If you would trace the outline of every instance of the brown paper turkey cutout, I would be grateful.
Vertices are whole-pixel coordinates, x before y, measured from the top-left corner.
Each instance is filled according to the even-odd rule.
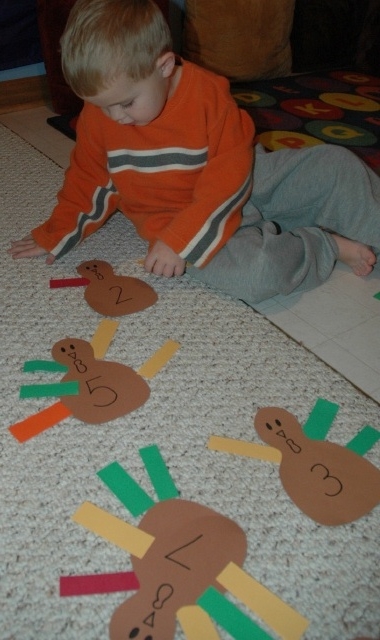
[[[93,348],[89,342],[76,338],[66,338],[56,343],[52,349],[52,357],[58,362],[65,365],[69,368],[68,373],[63,376],[62,381],[79,381],[79,395],[60,397],[62,404],[69,408],[73,415],[81,421],[92,424],[98,424],[110,421],[126,414],[138,408],[146,402],[150,394],[150,388],[143,378],[131,368],[119,363],[95,359]]]
[[[312,440],[306,436],[294,415],[284,409],[273,407],[268,407],[258,410],[253,424],[259,436],[268,444],[280,450],[282,455],[279,471],[281,480],[288,495],[303,512],[318,523],[325,525],[339,525],[354,521],[368,513],[380,502],[380,471],[368,461],[347,448],[331,442]]]
[[[245,533],[235,522],[211,509],[200,504],[176,498],[163,501],[150,508],[140,522],[138,528],[154,536],[154,541],[142,559],[132,556],[132,565],[140,585],[140,590],[116,609],[110,621],[110,640],[123,640],[130,638],[160,640],[169,640],[174,637],[176,622],[176,613],[182,606],[193,605],[206,588],[212,585],[223,591],[216,578],[230,561],[242,567],[246,555],[247,545]]]
[[[244,638],[263,637],[263,632],[259,626],[239,609],[238,605],[224,599],[223,593],[227,591],[241,601],[284,638],[300,640],[310,622],[268,590],[264,588],[242,568],[247,551],[247,538],[240,526],[229,518],[198,503],[181,499],[157,446],[152,445],[139,450],[159,502],[155,503],[139,484],[115,461],[96,473],[134,517],[143,516],[138,526],[129,524],[88,502],[83,503],[72,517],[74,521],[130,553],[135,576],[139,584],[139,591],[116,609],[110,621],[110,640],[133,638],[140,640],[173,640],[175,633],[176,615],[185,632],[194,615],[196,629],[207,622],[204,637],[209,633],[214,639],[217,635],[213,620],[231,633],[231,624],[244,628]],[[247,592],[253,591],[246,601],[241,594],[242,581]],[[223,612],[224,606],[228,608],[226,620]],[[190,635],[195,638],[194,628]]]
[[[77,268],[78,273],[90,281],[85,290],[84,297],[90,307],[100,314],[115,317],[126,315],[141,311],[153,305],[157,302],[158,296],[152,287],[145,282],[137,278],[126,276],[121,276],[115,275],[112,267],[109,263],[99,260],[82,262]]]

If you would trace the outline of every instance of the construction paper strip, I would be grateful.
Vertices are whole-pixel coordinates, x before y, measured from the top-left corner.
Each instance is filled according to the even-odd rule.
[[[99,324],[97,329],[91,341],[91,344],[94,350],[94,357],[97,359],[103,359],[114,336],[116,332],[119,325],[119,321],[112,320],[108,319],[103,319]]]
[[[309,621],[249,575],[242,569],[232,562],[217,576],[216,580],[226,589],[256,614],[284,640],[299,640],[302,636],[309,625]]]
[[[336,404],[321,398],[318,398],[303,428],[305,435],[311,439],[322,440],[326,437],[339,409],[339,405]]]
[[[208,614],[236,640],[247,640],[248,638],[254,640],[272,640],[271,637],[252,620],[236,607],[236,606],[213,587],[208,587],[197,600],[197,604],[203,608]]]
[[[165,463],[156,444],[139,449],[139,453],[143,461],[152,484],[160,501],[173,498],[178,497],[179,493],[172,479]]]
[[[23,372],[34,372],[38,371],[47,372],[58,372],[65,373],[68,371],[68,367],[52,360],[51,361],[43,360],[32,360],[25,362],[23,368]]]
[[[379,292],[375,294],[374,295],[373,297],[379,300],[380,300],[380,292]]]
[[[51,406],[11,426],[9,430],[14,437],[21,443],[26,441],[46,430],[54,426],[62,420],[70,416],[72,412],[59,401]]]
[[[346,444],[346,448],[350,449],[359,455],[365,455],[376,443],[380,438],[380,431],[379,431],[368,425],[367,425],[350,441]]]
[[[128,523],[123,521],[104,510],[89,502],[84,502],[78,509],[72,517],[73,521],[79,524],[125,551],[141,559],[149,549],[155,538],[149,534]]]
[[[137,373],[142,376],[149,379],[153,378],[164,366],[173,356],[180,347],[179,343],[172,340],[168,340],[161,348],[157,350],[155,354],[141,366]]]
[[[232,439],[213,435],[208,439],[208,447],[209,449],[247,457],[256,458],[277,463],[281,463],[282,456],[281,452],[273,447],[265,445],[261,445],[249,442]]]
[[[177,612],[177,618],[187,639],[188,640],[220,640],[220,637],[216,630],[212,621],[206,612],[198,606],[194,605],[188,605],[190,606],[181,607]]]
[[[51,397],[53,396],[60,397],[70,395],[79,395],[79,381],[68,381],[64,382],[47,384],[29,385],[22,385],[20,388],[20,399],[30,398]]]
[[[110,593],[135,590],[139,589],[139,583],[134,572],[123,572],[91,575],[60,576],[60,597],[78,596]]]
[[[75,278],[50,279],[50,288],[56,288],[73,287],[86,286],[91,282],[86,278],[79,278],[77,277]]]
[[[153,506],[155,503],[150,497],[127,472],[123,469],[119,463],[115,461],[96,473],[99,477],[129,511],[134,516],[139,516]]]

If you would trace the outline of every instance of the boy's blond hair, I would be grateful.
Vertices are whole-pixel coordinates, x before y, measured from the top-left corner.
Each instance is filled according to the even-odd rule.
[[[70,13],[64,33],[61,39],[62,67],[65,79],[76,94],[82,97],[91,97],[103,90],[119,75],[123,73],[135,81],[148,77],[154,70],[157,59],[164,53],[172,50],[172,40],[168,25],[162,13],[153,0],[77,0]]]

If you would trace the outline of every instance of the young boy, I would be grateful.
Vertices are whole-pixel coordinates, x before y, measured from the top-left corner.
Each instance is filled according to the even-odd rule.
[[[254,143],[254,126],[248,114],[238,109],[231,96],[227,80],[174,56],[170,33],[164,17],[152,0],[78,0],[72,9],[62,41],[62,65],[68,83],[85,104],[77,125],[77,141],[57,204],[48,220],[26,237],[13,243],[9,251],[14,259],[47,254],[46,264],[50,264],[104,224],[117,208],[133,222],[140,236],[149,242],[144,264],[146,271],[169,277],[186,273],[252,305],[274,295],[314,288],[329,277],[337,259],[349,264],[356,274],[364,276],[372,271],[380,245],[380,179],[355,156],[341,147],[321,145],[303,150],[288,149],[270,153]]]

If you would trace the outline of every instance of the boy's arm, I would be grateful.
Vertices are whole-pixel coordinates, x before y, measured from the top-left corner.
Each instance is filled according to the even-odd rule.
[[[149,250],[144,262],[144,266],[145,270],[158,276],[172,277],[173,276],[181,276],[185,271],[186,261],[178,255],[167,245],[158,239]]]
[[[37,245],[56,258],[60,257],[82,241],[86,237],[100,228],[116,209],[119,198],[114,186],[109,178],[106,156],[86,120],[86,115],[83,111],[77,123],[77,141],[71,156],[70,166],[65,175],[64,184],[57,197],[58,201],[49,219],[33,230],[31,234],[34,241]]]
[[[238,109],[234,102],[209,133],[208,161],[195,187],[192,203],[176,215],[168,225],[158,234],[158,239],[167,245],[182,259],[198,267],[204,266],[238,229],[241,221],[241,211],[251,192],[254,155],[253,143],[254,131],[253,121],[247,113]]]
[[[12,257],[14,259],[36,257],[44,255],[47,253],[46,250],[39,246],[34,240],[31,234],[30,234],[17,241],[12,241],[10,249],[8,249],[8,252]],[[54,263],[55,258],[52,254],[48,254],[46,260],[46,264],[50,265]]]

